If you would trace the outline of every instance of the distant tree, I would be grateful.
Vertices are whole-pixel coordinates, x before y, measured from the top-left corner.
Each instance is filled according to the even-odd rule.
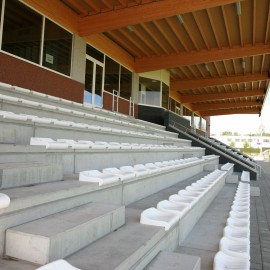
[[[233,135],[235,136],[239,136],[238,132],[234,132]]]
[[[233,148],[235,148],[235,142],[234,141],[230,141],[229,146]]]
[[[231,136],[232,134],[232,132],[230,131],[224,131],[224,133],[223,131],[221,135],[226,136]]]
[[[244,149],[251,147],[250,146],[247,140],[245,140],[243,144]]]

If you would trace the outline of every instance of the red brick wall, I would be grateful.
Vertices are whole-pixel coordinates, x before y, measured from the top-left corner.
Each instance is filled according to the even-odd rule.
[[[67,77],[63,76],[51,71],[16,58],[0,52],[0,81],[6,83],[18,86],[32,90],[63,98],[82,103],[83,102],[84,88],[84,84],[75,81]]]

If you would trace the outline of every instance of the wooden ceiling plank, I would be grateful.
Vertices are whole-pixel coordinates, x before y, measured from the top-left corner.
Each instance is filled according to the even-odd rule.
[[[62,2],[66,3],[69,7],[74,7],[76,10],[80,12],[80,15],[84,16],[88,14],[89,12],[88,7],[89,6],[84,3],[86,2],[83,2],[79,1],[81,2],[75,1],[66,0]]]
[[[142,53],[137,50],[132,46],[125,41],[125,39],[120,38],[117,34],[112,31],[111,31],[107,33],[110,35],[108,36],[110,36],[120,44],[122,44],[124,48],[131,52],[134,56],[138,57],[142,57]],[[93,37],[91,36],[93,35],[89,36],[89,38]]]
[[[199,47],[193,35],[191,30],[189,28],[186,22],[185,24],[184,22],[183,26],[188,35],[197,51],[199,50]]]
[[[265,60],[265,56],[267,55],[263,54],[262,58],[261,67],[261,75],[263,72]]]
[[[243,30],[241,17],[243,16],[239,15],[238,18],[239,33],[240,37],[240,43],[243,48]]]
[[[102,1],[106,7],[110,10],[113,10],[114,9],[114,5],[108,0],[102,0]]]
[[[221,74],[219,70],[216,62],[213,62],[213,64],[219,76],[220,78],[221,76]]]
[[[132,6],[134,7],[125,8],[112,11],[89,16],[80,20],[80,24],[79,31],[81,36],[87,36],[95,33],[99,33],[124,27],[130,25],[151,21],[159,19],[166,17],[174,16],[178,14],[182,14],[194,11],[205,9],[237,2],[243,0],[164,0],[162,1],[155,1],[147,4]],[[89,5],[92,1],[88,1]]]
[[[209,87],[225,85],[235,84],[243,82],[260,81],[268,80],[268,74],[266,73],[260,74],[262,73],[257,73],[253,74],[248,74],[236,76],[227,76],[211,78],[206,78],[194,80],[172,81],[171,80],[170,86],[170,90],[173,91],[178,91],[183,90],[194,89],[202,87]]]
[[[216,42],[217,42],[218,48],[221,48],[220,41],[219,41],[217,32],[214,21],[213,20],[211,13],[209,9],[206,9],[208,17],[210,21],[211,26],[213,31]]]
[[[138,38],[142,40],[156,55],[161,55],[160,53],[154,44],[151,43],[141,32],[138,28],[138,27],[133,26],[134,33],[138,36]]]
[[[135,59],[136,68],[137,72],[142,72],[169,68],[173,68],[181,66],[186,66],[194,64],[199,64],[225,60],[228,59],[248,57],[255,55],[270,54],[270,46],[263,44],[257,44],[254,46],[250,45],[246,45],[243,47],[235,46],[231,48],[229,47],[223,47],[222,49],[218,49],[214,48],[209,50],[204,50],[188,52],[182,52],[178,54],[174,54],[158,56],[154,56],[150,58]]]
[[[246,109],[248,108],[243,108],[241,109],[223,109],[219,110],[203,111],[199,112],[202,117],[211,116],[225,115],[238,114],[259,114],[261,109],[259,108],[252,108]]]
[[[199,20],[195,12],[192,12],[193,17],[199,30],[205,44],[208,50],[209,48],[210,50],[210,46],[207,40],[206,36]]]
[[[229,29],[228,24],[227,18],[225,10],[225,7],[224,6],[220,7],[222,8],[222,12],[225,25],[226,32],[229,45],[229,47],[232,47],[232,43],[231,41]]]
[[[198,70],[203,78],[207,77],[206,76],[202,70],[200,66],[201,65],[195,65]]]
[[[243,101],[239,102],[232,102],[226,101],[228,102],[216,103],[197,104],[192,104],[192,109],[195,111],[204,111],[220,109],[233,108],[243,107],[250,106],[258,106],[258,103],[255,101],[251,101],[247,102]]]
[[[190,79],[190,76],[185,70],[186,67],[183,67],[179,68],[184,75],[189,79]]]
[[[94,2],[96,1],[88,0],[83,0],[94,10],[96,11],[94,12],[100,13],[101,11],[101,10],[100,6],[96,3]]]
[[[186,52],[189,52],[189,50],[187,46],[183,40],[183,39],[177,30],[176,26],[175,25],[172,20],[172,18],[165,18],[166,21],[170,27],[172,31],[175,35],[181,44],[184,48]]]
[[[163,28],[160,21],[153,21],[153,23],[168,43],[170,46],[174,51],[175,52],[179,53],[179,49],[177,47],[173,42],[171,39],[171,38],[166,30],[164,29]]]
[[[253,0],[253,25],[252,23],[253,28],[252,32],[253,36],[253,45],[255,45],[256,41],[256,0]]]
[[[267,21],[265,35],[265,44],[269,43],[268,42],[269,29],[270,25],[270,3],[269,1],[268,12],[267,17]]]
[[[127,3],[126,0],[118,0],[118,1],[123,7],[127,7]]]
[[[217,93],[202,94],[192,95],[185,95],[181,97],[181,100],[182,104],[189,103],[195,103],[207,101],[225,100],[231,98],[235,98],[246,97],[251,96],[264,95],[264,91],[263,89],[259,89],[259,90],[246,91],[242,91]]]
[[[254,74],[254,68],[255,62],[255,58],[256,57],[252,56],[252,74]]]
[[[233,66],[234,70],[234,74],[237,75],[237,71],[235,61],[235,59],[232,59]]]
[[[168,56],[171,53],[168,50],[162,43],[159,39],[151,30],[147,24],[143,23],[141,25],[143,28],[147,33],[156,43]]]
[[[123,29],[119,29],[119,32],[128,40],[133,44],[133,47],[136,47],[146,55],[147,55],[149,58],[150,54],[146,49],[145,46],[143,46],[140,42],[136,42],[135,38],[131,35],[133,35],[133,33],[128,31],[129,30]]]
[[[226,60],[221,62],[223,63],[227,76],[229,76],[229,74],[228,69],[226,64]]]

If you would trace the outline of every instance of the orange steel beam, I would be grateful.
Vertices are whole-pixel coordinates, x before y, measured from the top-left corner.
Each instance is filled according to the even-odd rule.
[[[132,7],[115,10],[97,14],[85,17],[80,19],[79,26],[79,32],[81,36],[87,36],[95,33],[99,33],[124,27],[129,25],[133,25],[141,23],[155,20],[176,15],[219,6],[239,2],[239,0],[165,0],[161,1],[155,1],[147,4],[137,5]]]
[[[254,96],[258,96],[265,95],[263,89],[258,89],[260,90],[244,91],[230,92],[216,93],[212,93],[206,94],[208,93],[193,95],[183,95],[180,99],[182,104],[189,103],[196,103],[206,101],[217,100],[221,100],[233,98],[248,97]]]
[[[202,64],[211,62],[237,58],[248,57],[256,55],[270,54],[270,48],[269,44],[256,44],[255,46],[249,45],[242,46],[227,47],[220,49],[215,48],[210,50],[190,51],[192,52],[175,53],[168,55],[156,56],[139,58],[135,59],[135,69],[138,73],[156,70],[194,65]]]
[[[200,114],[202,117],[209,116],[225,115],[238,114],[259,114],[261,110],[260,108],[252,108],[250,109],[244,108],[240,109],[227,109],[215,110],[205,111],[201,111]]]
[[[261,81],[268,80],[269,78],[267,73],[258,73],[256,74],[247,74],[243,75],[231,76],[227,77],[227,76],[222,77],[212,78],[193,80],[175,81],[171,81],[170,86],[170,90],[173,91],[178,91],[192,89],[207,87],[218,86],[232,84],[247,82],[256,81]]]
[[[192,106],[192,110],[196,112],[197,111],[204,111],[221,109],[234,108],[254,106],[258,106],[260,104],[255,101],[251,102],[238,102],[220,103],[215,103],[199,104],[195,105],[194,103]]]

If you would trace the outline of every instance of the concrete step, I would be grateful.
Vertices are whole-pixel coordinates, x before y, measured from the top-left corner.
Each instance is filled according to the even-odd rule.
[[[24,260],[43,265],[47,263],[70,255],[98,239],[122,226],[125,222],[125,206],[96,203],[90,203],[82,206],[46,217],[41,219],[8,229],[6,233],[6,255],[15,258]]]
[[[160,252],[145,269],[146,270],[165,270],[163,269],[170,270],[200,270],[200,257],[183,254],[179,253],[167,252]]]
[[[42,163],[38,162],[27,162],[21,163],[15,162],[17,163],[0,163],[0,189],[7,188],[22,186],[42,183],[63,180],[63,165],[59,163],[51,164]]]
[[[15,128],[1,128],[0,131],[0,143],[7,144],[14,144],[16,141],[16,132]]]

